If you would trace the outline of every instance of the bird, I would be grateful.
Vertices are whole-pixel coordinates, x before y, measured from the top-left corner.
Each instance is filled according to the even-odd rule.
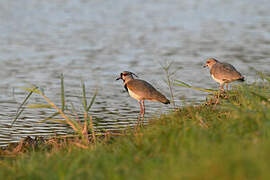
[[[143,113],[143,117],[144,119],[145,107],[144,100],[147,100],[159,102],[166,104],[170,104],[170,101],[161,93],[152,86],[152,85],[145,81],[140,79],[135,79],[133,76],[139,77],[137,75],[131,72],[127,71],[123,71],[120,75],[116,80],[118,80],[122,79],[123,81],[124,87],[131,97],[135,99],[139,102],[140,107],[140,111],[139,120],[141,116],[141,113]],[[141,101],[143,103],[143,107],[141,103]]]
[[[220,90],[223,91],[224,91],[224,83],[226,86],[227,91],[228,89],[228,84],[234,81],[245,81],[244,75],[243,77],[240,72],[238,72],[234,66],[228,63],[218,61],[217,59],[213,58],[208,58],[204,67],[208,67],[210,69],[210,73],[213,79],[220,84]]]

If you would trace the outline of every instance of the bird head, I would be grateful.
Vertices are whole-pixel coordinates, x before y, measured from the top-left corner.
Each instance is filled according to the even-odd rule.
[[[137,77],[139,77],[137,75],[133,73],[128,71],[123,71],[125,72],[120,73],[120,77],[119,77],[115,80],[120,80],[121,79],[125,82],[127,80],[134,79],[133,75]]]
[[[203,66],[204,68],[207,67],[211,68],[212,66],[218,62],[219,61],[213,58],[209,58],[208,60],[207,58],[206,64]]]

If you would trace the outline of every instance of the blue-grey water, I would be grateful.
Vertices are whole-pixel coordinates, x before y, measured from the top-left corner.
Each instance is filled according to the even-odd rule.
[[[82,112],[81,101],[81,80],[86,83],[87,95],[89,99],[98,88],[98,96],[90,112],[94,117],[97,130],[105,129],[111,131],[121,129],[134,124],[137,120],[139,106],[137,102],[125,93],[121,81],[115,81],[121,71],[128,70],[134,72],[141,78],[151,83],[159,90],[169,97],[169,89],[165,82],[165,74],[160,65],[166,62],[174,62],[171,71],[176,71],[174,78],[184,81],[194,86],[209,88],[217,88],[217,84],[210,78],[208,70],[201,68],[207,57],[213,57],[233,64],[247,79],[247,83],[253,82],[257,77],[254,69],[269,74],[270,60],[270,0],[241,0],[237,1],[229,0],[134,0],[130,1],[120,0],[59,0],[55,1],[21,0],[0,1],[0,79],[0,145],[4,145],[9,142],[15,142],[26,136],[44,136],[58,134],[65,134],[69,131],[65,125],[52,122],[40,122],[55,111],[46,109],[26,109],[21,115],[12,128],[7,127],[12,121],[20,104],[27,94],[21,87],[29,87],[34,84],[42,88],[47,96],[60,105],[60,74],[64,73],[67,101],[73,103],[78,112]],[[183,105],[183,100],[187,103],[198,103],[204,100],[208,94],[175,86],[173,88],[177,107]],[[169,111],[173,105],[168,106],[158,103],[146,102],[146,119]],[[45,102],[37,95],[33,95],[30,100],[29,104],[41,104]]]

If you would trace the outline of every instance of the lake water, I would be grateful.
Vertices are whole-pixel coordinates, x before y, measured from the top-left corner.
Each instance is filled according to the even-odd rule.
[[[82,112],[81,101],[81,79],[86,83],[87,95],[90,99],[96,89],[98,89],[98,95],[91,111],[96,125],[96,130],[105,129],[111,131],[118,130],[137,123],[139,104],[125,92],[121,81],[114,81],[122,71],[127,70],[134,72],[141,78],[149,82],[169,98],[169,89],[165,82],[165,74],[160,65],[166,62],[174,62],[171,71],[176,71],[174,78],[188,83],[194,86],[209,88],[217,88],[217,84],[211,79],[207,69],[201,68],[207,57],[213,57],[233,64],[247,79],[247,83],[254,82],[256,74],[254,69],[269,74],[270,60],[270,0],[241,0],[237,1],[229,0],[169,0],[165,1],[157,0],[135,0],[131,1],[119,0],[59,0],[55,1],[19,0],[0,1],[0,79],[0,145],[18,141],[24,136],[44,136],[58,134],[65,134],[69,131],[67,127],[61,124],[50,122],[40,122],[46,117],[53,113],[53,110],[41,109],[26,109],[21,115],[12,128],[8,128],[16,113],[18,107],[27,93],[19,87],[28,87],[32,84],[37,85],[43,89],[46,95],[60,105],[60,74],[64,73],[66,93],[68,102],[72,101],[77,110]],[[183,105],[183,99],[188,103],[199,103],[205,99],[208,94],[179,87],[173,87],[177,106]],[[160,103],[146,102],[146,119],[170,111],[172,105],[167,106]],[[29,104],[45,103],[36,95],[31,98]]]

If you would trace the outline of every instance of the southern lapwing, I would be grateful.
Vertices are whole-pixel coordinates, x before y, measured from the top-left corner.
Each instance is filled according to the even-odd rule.
[[[145,81],[140,79],[134,79],[133,75],[137,77],[134,73],[127,71],[123,71],[125,72],[120,73],[120,77],[115,80],[118,80],[122,79],[124,84],[125,89],[127,90],[130,96],[139,101],[140,109],[140,115],[139,120],[141,116],[141,112],[142,113],[144,118],[145,108],[144,100],[147,100],[159,102],[166,104],[170,104],[170,101],[162,94],[152,86],[152,85]],[[143,103],[143,107],[141,103],[141,101]]]
[[[230,83],[234,81],[244,81],[244,77],[241,74],[241,73],[236,70],[232,65],[228,63],[220,62],[217,60],[213,58],[209,58],[208,60],[207,58],[206,65],[205,63],[204,67],[209,67],[210,71],[210,73],[213,79],[220,84],[220,90],[224,91],[224,85],[225,83],[226,87],[228,91],[228,83]]]

